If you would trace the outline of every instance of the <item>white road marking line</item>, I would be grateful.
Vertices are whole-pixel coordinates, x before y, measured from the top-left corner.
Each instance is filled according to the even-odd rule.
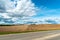
[[[41,38],[31,39],[34,40],[44,40],[52,38],[59,36],[60,36],[60,32],[59,34],[49,35]]]

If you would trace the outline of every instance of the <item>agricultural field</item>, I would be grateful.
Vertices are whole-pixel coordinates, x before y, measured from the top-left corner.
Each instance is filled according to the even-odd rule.
[[[29,25],[23,24],[25,25],[0,25],[0,34],[5,34],[3,33],[7,34],[6,33],[8,34],[13,33],[23,33],[21,32],[25,33],[23,32],[29,32],[40,31],[44,31],[48,30],[46,31],[51,30],[60,30],[60,24],[42,24],[38,25],[32,24],[34,25]]]

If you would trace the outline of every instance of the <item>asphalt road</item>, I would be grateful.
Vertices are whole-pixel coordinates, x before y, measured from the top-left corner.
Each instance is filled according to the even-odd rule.
[[[0,40],[60,40],[60,30],[56,30],[52,31],[48,31],[36,32],[25,33],[13,34],[4,35],[0,35]]]

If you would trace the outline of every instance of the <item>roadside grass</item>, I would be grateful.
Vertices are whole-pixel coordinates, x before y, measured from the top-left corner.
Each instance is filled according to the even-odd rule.
[[[18,32],[0,32],[0,35],[10,34],[14,34],[23,33],[35,32],[45,31],[49,31],[47,30],[42,30],[38,31],[30,31]]]
[[[0,35],[12,34],[16,34],[25,33],[36,32],[42,32],[49,31],[60,30],[60,29],[55,29],[51,30],[40,30],[30,31],[18,32],[0,32]]]

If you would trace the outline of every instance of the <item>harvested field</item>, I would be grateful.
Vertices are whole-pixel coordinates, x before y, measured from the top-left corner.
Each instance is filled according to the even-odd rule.
[[[18,25],[6,26],[0,26],[0,32],[22,32],[29,31],[33,31],[46,30],[53,30],[60,29],[60,24],[42,24],[38,25]]]

